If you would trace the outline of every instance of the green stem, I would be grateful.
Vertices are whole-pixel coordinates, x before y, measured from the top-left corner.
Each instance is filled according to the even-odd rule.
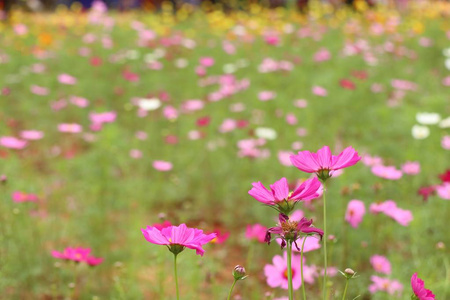
[[[179,300],[179,289],[178,285],[177,270],[177,254],[174,254],[174,273],[175,277],[176,291],[177,300]]]
[[[323,209],[324,229],[323,227],[324,233],[324,269],[323,290],[323,300],[326,300],[327,286],[327,225],[326,223],[327,219],[326,212],[326,186],[324,180],[323,182]]]
[[[237,281],[238,280],[234,280],[233,284],[232,285],[228,295],[227,300],[230,300],[231,298],[232,292]]]
[[[347,277],[346,282],[346,283],[343,295],[342,300],[345,300],[346,295],[348,286],[349,279]]]
[[[303,269],[303,257],[304,247],[306,240],[307,236],[305,236],[302,244],[301,251],[301,283],[303,296],[303,300],[306,300],[306,294],[304,282]]]
[[[289,300],[293,300],[293,291],[292,272],[291,262],[292,252],[292,243],[293,242],[289,241],[287,243],[287,266],[288,284]]]

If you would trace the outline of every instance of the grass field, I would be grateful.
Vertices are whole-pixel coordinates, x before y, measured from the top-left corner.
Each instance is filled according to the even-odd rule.
[[[178,269],[182,299],[225,299],[233,279],[230,273],[237,263],[245,266],[250,277],[236,285],[237,299],[272,299],[288,295],[285,289],[268,287],[263,269],[275,255],[283,254],[275,242],[269,246],[245,238],[246,225],[258,223],[270,228],[276,224],[277,214],[248,195],[253,182],[261,181],[266,187],[284,176],[291,182],[310,177],[289,164],[288,153],[330,146],[334,154],[351,145],[364,159],[328,182],[328,233],[336,238],[328,243],[329,265],[341,270],[350,267],[361,276],[350,283],[347,299],[410,299],[410,277],[416,271],[439,300],[450,299],[450,274],[448,220],[450,213],[449,192],[434,194],[425,202],[418,193],[419,187],[445,185],[438,176],[450,168],[449,137],[450,93],[450,64],[445,52],[450,46],[449,4],[433,4],[401,12],[382,8],[357,12],[347,9],[332,13],[329,7],[315,5],[308,18],[288,10],[269,11],[252,5],[250,13],[194,12],[187,6],[174,16],[165,9],[161,14],[63,11],[36,15],[14,12],[10,22],[0,26],[0,146],[0,173],[8,177],[0,186],[0,299],[175,299],[171,255],[164,247],[147,243],[139,229],[167,220],[176,225],[183,223],[210,232],[217,230],[230,235],[224,242],[205,245],[206,254],[201,258],[189,249],[179,256]],[[420,173],[393,180],[381,178],[373,173],[368,156],[381,156],[384,164],[399,168],[408,161],[420,162]],[[52,256],[52,251],[62,251],[67,247],[91,248],[94,256],[103,258],[102,263],[94,267],[66,262]],[[370,204],[394,199],[398,207],[412,212],[413,220],[405,227],[383,214],[369,213]],[[305,253],[308,266],[317,266],[314,283],[305,285],[309,299],[321,298],[322,249]],[[369,291],[372,275],[399,281],[404,287],[397,295]],[[354,198],[365,202],[366,214],[356,229],[344,221],[348,202]],[[296,206],[319,227],[323,225],[321,198]],[[385,256],[393,267],[390,275],[379,275],[369,261],[374,254]],[[345,280],[340,274],[330,278],[330,299],[341,299]],[[423,112],[438,113],[443,121],[435,121],[436,116],[419,116]],[[38,199],[21,194],[14,201],[14,192],[34,194]]]

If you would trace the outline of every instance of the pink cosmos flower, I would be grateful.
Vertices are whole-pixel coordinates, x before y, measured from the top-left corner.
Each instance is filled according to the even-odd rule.
[[[273,288],[279,287],[283,289],[288,289],[288,281],[287,276],[288,272],[287,267],[287,253],[283,252],[283,257],[279,255],[274,256],[272,262],[274,264],[269,264],[265,265],[264,269],[264,273],[266,277],[266,281],[269,286]],[[296,290],[300,288],[301,282],[300,255],[292,255],[292,276],[293,288]],[[304,280],[306,283],[313,284],[316,275],[316,271],[314,267],[303,265]]]
[[[329,60],[331,57],[331,53],[326,49],[323,48],[321,49],[315,53],[313,58],[315,62],[321,62]]]
[[[254,224],[252,225],[247,225],[245,236],[246,238],[251,240],[254,239],[261,243],[264,243],[266,234],[268,228],[260,224]]]
[[[142,158],[143,154],[141,153],[143,152],[137,149],[131,149],[129,153],[129,156],[134,159],[138,159]]]
[[[261,101],[268,101],[274,99],[276,97],[276,93],[272,91],[263,91],[258,93],[258,99]]]
[[[20,135],[21,137],[22,138],[26,140],[38,140],[43,138],[44,136],[44,132],[35,130],[27,130],[25,131],[21,131]]]
[[[281,164],[285,166],[292,166],[292,164],[290,160],[290,156],[294,154],[290,151],[279,151],[278,154],[278,159]]]
[[[166,119],[171,120],[176,120],[178,117],[178,111],[172,106],[168,105],[163,108],[163,114]]]
[[[152,165],[154,166],[152,167],[159,171],[164,172],[169,171],[171,170],[173,166],[171,162],[164,161],[160,160],[155,160]]]
[[[63,250],[63,252],[53,251],[52,252],[52,256],[56,258],[78,262],[83,262],[88,264],[89,265],[94,266],[100,264],[103,260],[103,258],[98,258],[91,256],[90,257],[91,249],[89,248],[73,248],[69,247]]]
[[[191,112],[200,110],[204,108],[204,102],[201,100],[188,100],[184,102],[183,102],[181,106],[183,112]]]
[[[69,74],[64,73],[59,75],[58,76],[58,81],[63,84],[69,85],[73,85],[77,83],[77,79]]]
[[[80,124],[72,123],[62,123],[58,125],[58,131],[62,132],[71,133],[78,133],[83,131],[82,127]]]
[[[12,200],[17,203],[24,202],[34,202],[38,201],[38,196],[34,194],[29,194],[22,192],[18,191],[14,191],[12,195]]]
[[[298,120],[294,113],[288,113],[286,116],[286,122],[290,125],[296,125],[298,122]]]
[[[189,228],[184,224],[177,226],[170,226],[160,230],[148,225],[146,229],[141,229],[144,236],[147,241],[154,244],[167,246],[172,253],[177,254],[186,248],[195,249],[197,255],[203,256],[204,252],[203,245],[217,237],[215,233],[205,235],[202,230],[195,228]]]
[[[376,272],[388,275],[392,274],[391,273],[391,265],[389,261],[386,257],[379,255],[374,255],[370,258],[370,262],[372,266]]]
[[[420,173],[420,163],[418,162],[412,162],[408,161],[401,166],[401,168],[404,173],[408,175],[416,175]]]
[[[450,150],[450,135],[447,135],[442,137],[441,144],[442,148],[446,150]]]
[[[224,232],[218,229],[214,230],[210,233],[215,233],[216,235],[216,237],[210,241],[212,242],[210,243],[217,244],[222,244],[229,238],[230,234],[229,232]]]
[[[439,185],[435,187],[437,194],[439,197],[445,200],[450,200],[450,182],[445,182],[441,185]]]
[[[319,96],[323,97],[327,96],[327,90],[324,88],[320,86],[313,86],[312,91],[313,94]]]
[[[71,96],[70,98],[70,102],[74,105],[78,106],[83,108],[88,106],[89,105],[89,101],[85,98],[76,96]]]
[[[372,167],[373,166],[377,165],[381,165],[383,162],[382,158],[377,156],[373,156],[366,154],[362,156],[362,162],[364,165]]]
[[[418,277],[417,272],[416,274],[415,272],[411,278],[411,286],[415,296],[417,300],[435,300],[435,296],[431,290],[426,289],[424,285],[424,281]]]
[[[221,125],[220,124],[219,132],[224,133],[230,132],[236,129],[237,127],[237,121],[233,119],[225,119]]]
[[[330,148],[328,146],[324,146],[315,153],[308,151],[301,151],[296,155],[291,156],[291,161],[295,167],[304,172],[311,173],[316,173],[320,179],[325,180],[333,175],[333,171],[349,167],[357,163],[362,158],[358,156],[358,153],[352,147],[348,147],[345,149],[337,156],[331,154]]]
[[[383,291],[388,293],[390,295],[400,295],[403,289],[403,286],[399,281],[395,280],[391,280],[387,278],[384,278],[376,276],[371,276],[371,279],[372,283],[369,287],[369,291],[373,294],[379,291]]]
[[[28,27],[24,24],[21,23],[19,24],[14,25],[13,29],[14,29],[15,34],[20,36],[23,35],[27,34],[28,32]]]
[[[48,95],[49,91],[47,88],[35,85],[32,85],[30,88],[30,90],[33,94],[43,96]]]
[[[163,230],[161,229],[172,226],[171,222],[167,220],[166,221],[165,219],[163,223],[156,223],[152,225],[154,227],[159,230]]]
[[[372,173],[377,176],[385,179],[392,180],[397,180],[401,178],[403,174],[401,170],[397,170],[394,166],[392,166],[374,165],[371,169]]]
[[[358,226],[362,221],[365,214],[365,207],[364,202],[363,202],[359,200],[351,200],[348,204],[346,213],[345,218],[345,219],[353,228],[357,228]]]
[[[14,137],[8,136],[4,136],[0,138],[0,146],[2,146],[10,149],[14,149],[18,150],[23,149],[27,146],[28,142]]]
[[[201,57],[199,61],[202,66],[205,67],[209,67],[213,66],[215,62],[214,58],[210,57]]]
[[[259,202],[272,206],[277,206],[280,212],[287,214],[289,214],[295,206],[296,202],[304,200],[310,200],[318,197],[319,195],[318,191],[321,189],[321,185],[319,181],[316,177],[304,181],[296,190],[291,193],[289,191],[289,186],[286,178],[283,177],[270,186],[270,190],[267,190],[261,182],[256,182],[252,183],[253,187],[248,193]]]
[[[412,215],[411,211],[398,208],[395,202],[391,200],[386,201],[381,203],[372,203],[370,206],[370,212],[374,214],[383,213],[393,219],[398,223],[403,226],[408,226],[413,219],[413,215]]]

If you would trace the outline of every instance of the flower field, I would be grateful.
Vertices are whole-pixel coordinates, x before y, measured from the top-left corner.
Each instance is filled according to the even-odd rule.
[[[97,1],[88,12],[75,5],[68,9],[60,6],[54,13],[31,14],[15,10],[0,28],[0,299],[228,299],[439,299],[450,299],[450,241],[448,221],[450,208],[450,2],[415,2],[403,10],[380,6],[337,9],[313,0],[308,14],[299,14],[293,9],[268,9],[252,4],[245,11],[222,12],[219,5],[196,8],[185,3],[175,14],[166,2],[159,13],[108,11],[103,3]]]

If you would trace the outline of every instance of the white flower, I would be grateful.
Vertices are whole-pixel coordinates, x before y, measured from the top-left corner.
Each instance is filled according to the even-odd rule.
[[[158,48],[154,50],[154,53],[153,53],[156,58],[161,58],[165,56],[166,52],[166,50],[161,48]]]
[[[442,128],[450,128],[450,117],[448,117],[444,119],[439,123],[439,127]]]
[[[450,57],[450,48],[445,48],[447,49],[443,49],[443,51],[442,51],[444,56],[449,57]]]
[[[156,61],[157,59],[153,53],[149,53],[144,56],[144,60],[146,63],[150,63]]]
[[[260,138],[262,138],[268,140],[273,140],[277,138],[277,133],[274,129],[265,127],[257,127],[255,131],[255,135]]]
[[[439,123],[440,119],[441,121],[441,117],[438,113],[434,113],[422,112],[423,113],[418,113],[416,114],[416,118],[417,122],[423,125],[433,125]]]
[[[188,66],[189,62],[187,59],[181,58],[179,58],[175,60],[175,66],[178,68],[184,68]]]
[[[161,106],[161,102],[159,99],[155,98],[148,99],[142,98],[144,99],[140,99],[139,102],[138,106],[142,109],[146,111],[152,111],[157,109]]]
[[[223,67],[223,72],[227,74],[230,74],[235,72],[237,68],[236,67],[235,65],[231,64],[225,64]]]
[[[428,137],[430,133],[429,128],[425,126],[418,125],[414,125],[412,128],[412,136],[416,139],[424,139]]]
[[[445,61],[445,65],[448,70],[450,70],[450,58],[447,58]]]
[[[140,55],[138,51],[134,50],[128,50],[126,53],[126,57],[131,60],[135,60],[139,58]]]

